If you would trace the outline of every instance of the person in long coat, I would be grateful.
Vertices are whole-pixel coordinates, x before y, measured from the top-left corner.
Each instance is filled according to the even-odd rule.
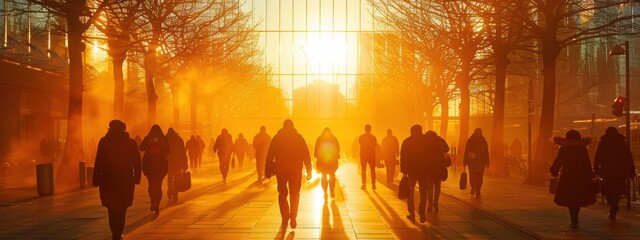
[[[317,160],[316,165],[316,169],[322,174],[321,183],[324,194],[324,198],[327,199],[327,190],[329,190],[331,198],[335,198],[335,183],[336,185],[335,173],[338,169],[340,154],[340,149],[338,141],[329,128],[325,128],[320,136],[317,138],[314,149],[314,156]]]
[[[197,135],[196,138],[198,144],[197,167],[200,167],[202,163],[202,160],[206,146],[204,141],[200,135]]]
[[[381,150],[382,158],[384,162],[386,169],[386,181],[389,186],[394,180],[395,176],[395,171],[398,159],[400,152],[398,139],[394,136],[391,129],[388,129],[386,137],[382,139],[381,146]]]
[[[570,228],[578,228],[578,215],[581,207],[586,207],[596,202],[595,196],[590,186],[595,176],[592,170],[590,160],[586,146],[591,142],[591,138],[581,138],[580,133],[575,130],[571,130],[566,133],[566,138],[555,137],[553,141],[562,147],[559,148],[558,154],[549,170],[552,177],[557,177],[561,168],[562,170],[558,181],[557,190],[554,199],[555,203],[560,206],[568,207],[571,219]]]
[[[220,135],[216,139],[214,147],[214,152],[216,152],[218,156],[219,162],[219,168],[223,178],[223,183],[226,183],[226,180],[233,151],[233,143],[232,136],[229,134],[227,129],[222,129]]]
[[[189,166],[186,153],[185,145],[184,141],[179,135],[173,128],[169,128],[166,135],[166,138],[169,144],[170,151],[167,157],[168,161],[168,176],[167,181],[168,191],[167,189],[168,198],[177,201],[178,199],[178,192],[175,188],[176,184],[176,178],[184,171],[188,170]]]
[[[426,163],[427,179],[426,183],[428,204],[427,211],[431,212],[433,208],[436,213],[439,211],[439,198],[441,191],[441,182],[446,180],[448,172],[447,171],[447,167],[451,165],[451,161],[444,158],[445,153],[449,151],[449,147],[445,140],[440,137],[433,131],[427,131],[425,134]]]
[[[360,147],[361,178],[362,182],[361,190],[366,190],[366,181],[367,165],[369,169],[371,176],[371,181],[372,189],[375,190],[376,188],[376,173],[375,171],[377,162],[376,159],[376,149],[378,145],[376,137],[371,133],[372,128],[371,125],[367,124],[364,129],[365,129],[365,133],[361,135],[358,139]]]
[[[170,151],[169,142],[158,124],[152,126],[149,133],[145,137],[140,145],[140,151],[145,151],[142,161],[142,170],[148,181],[148,191],[151,202],[150,210],[159,215],[159,205],[162,198],[162,182],[168,171],[168,166],[167,157]]]
[[[271,137],[266,132],[266,127],[261,125],[259,134],[254,136],[253,141],[253,148],[255,149],[256,163],[256,168],[258,177],[258,181],[264,180],[265,172],[265,165],[267,152],[271,141]]]
[[[467,140],[463,160],[463,165],[464,167],[468,166],[469,174],[469,181],[471,188],[471,194],[474,195],[475,194],[477,198],[481,198],[481,189],[483,184],[483,180],[484,170],[489,167],[489,155],[488,144],[486,140],[482,134],[482,130],[477,127],[471,137]]]
[[[601,138],[596,151],[594,161],[594,173],[602,178],[602,193],[607,199],[608,204],[610,205],[609,216],[610,221],[616,221],[616,214],[619,209],[619,204],[620,196],[627,193],[627,187],[626,182],[627,178],[632,178],[636,175],[635,168],[631,152],[623,135],[619,134],[615,127],[609,127]]]
[[[188,154],[191,169],[194,170],[198,167],[198,160],[200,152],[200,144],[198,140],[197,141],[196,136],[192,135],[188,141],[187,139],[186,146],[186,150]]]
[[[410,127],[410,136],[403,141],[400,152],[400,164],[401,172],[407,176],[409,181],[409,188],[407,202],[408,213],[407,218],[412,221],[415,221],[414,191],[416,183],[417,185],[418,183],[420,196],[418,212],[420,216],[420,221],[424,222],[426,218],[425,214],[427,198],[427,180],[429,171],[427,161],[428,155],[427,144],[425,136],[422,132],[422,126],[417,124]]]
[[[236,156],[237,157],[239,170],[241,170],[243,165],[244,160],[247,155],[247,150],[248,152],[249,145],[247,141],[242,133],[240,133],[234,144],[234,152]]]
[[[101,204],[108,209],[109,220],[109,224],[112,234],[112,239],[121,239],[125,224],[125,217],[127,208],[131,206],[133,201],[135,185],[140,183],[141,177],[141,162],[137,144],[135,140],[131,139],[126,131],[126,127],[125,123],[119,120],[114,120],[109,123],[109,129],[105,136],[100,140],[97,149],[92,184],[99,188]]]
[[[305,140],[302,135],[298,133],[290,119],[286,119],[283,123],[283,126],[273,138],[269,146],[266,159],[267,165],[275,169],[266,169],[268,178],[274,172],[277,180],[278,198],[279,207],[283,226],[289,223],[292,228],[297,228],[297,218],[302,177],[302,170],[304,165],[307,175],[305,179],[309,180],[312,175],[312,165],[310,159],[309,150]],[[288,196],[290,201],[286,201]]]

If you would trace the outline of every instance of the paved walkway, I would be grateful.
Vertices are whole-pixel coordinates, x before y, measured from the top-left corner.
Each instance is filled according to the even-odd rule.
[[[241,171],[233,169],[228,182],[223,185],[215,164],[207,164],[194,174],[193,189],[180,195],[180,201],[174,203],[165,198],[161,205],[161,213],[158,217],[148,212],[149,203],[145,182],[136,188],[134,204],[127,213],[127,225],[125,231],[125,239],[533,239],[537,238],[560,239],[640,239],[640,207],[621,211],[618,222],[611,224],[606,217],[607,207],[598,203],[580,212],[581,226],[578,230],[568,228],[568,211],[552,203],[552,195],[546,193],[546,188],[522,185],[519,178],[502,179],[486,178],[483,196],[480,200],[457,188],[458,173],[450,173],[450,178],[444,185],[439,214],[429,214],[426,223],[411,222],[406,219],[406,202],[396,198],[395,185],[387,186],[380,183],[385,181],[382,169],[378,169],[378,190],[360,191],[360,177],[357,165],[344,161],[338,172],[338,189],[336,198],[324,201],[318,176],[303,183],[298,221],[298,227],[294,229],[281,227],[274,179],[257,183],[252,164],[248,165]],[[92,188],[60,195],[5,202],[0,208],[0,239],[108,239],[110,235],[105,209],[100,206],[97,189]]]

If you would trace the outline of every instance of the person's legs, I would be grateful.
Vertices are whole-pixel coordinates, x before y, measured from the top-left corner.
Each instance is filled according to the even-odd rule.
[[[415,210],[414,201],[414,194],[415,186],[418,180],[415,177],[409,176],[409,189],[407,199],[407,205],[408,213],[409,213],[407,217],[411,220],[415,220],[414,208]]]
[[[163,178],[157,177],[152,177],[154,178],[149,178],[149,192],[152,204],[154,207],[153,211],[154,210],[157,214],[159,211],[159,205],[161,201],[162,197],[162,189],[161,185],[162,185]]]
[[[433,207],[434,184],[434,180],[430,178],[426,180],[426,193],[428,204],[427,212],[431,212]]]
[[[176,174],[176,172],[172,169],[168,171],[167,180],[167,195],[169,199],[172,199],[174,194],[174,182]]]
[[[419,211],[420,213],[424,213],[426,209],[427,195],[427,179],[425,178],[418,180],[420,197],[419,204]]]
[[[329,173],[330,178],[329,180],[329,184],[330,194],[333,199],[335,196],[335,184],[336,186],[335,172],[330,172],[332,173]]]
[[[302,175],[301,171],[296,173],[292,173],[290,179],[289,183],[290,205],[290,213],[291,225],[294,229],[296,226],[296,219],[298,211],[300,193],[301,185]]]
[[[436,213],[439,211],[439,204],[438,206],[439,200],[439,196],[441,192],[441,181],[439,180],[435,180],[433,184],[434,186],[433,203],[434,209]]]
[[[391,184],[394,181],[395,177],[395,161],[385,161],[386,173],[387,180],[386,178],[386,180],[387,184]]]
[[[469,180],[469,184],[471,188],[471,194],[473,195],[477,191],[478,177],[478,172],[470,171],[468,171]]]
[[[222,175],[223,179],[223,181],[226,181],[227,175],[229,170],[230,156],[219,156],[220,166],[220,171]]]
[[[608,216],[611,221],[615,221],[616,219],[616,213],[618,212],[619,208],[619,202],[620,196],[618,195],[609,195],[607,196],[606,197],[607,201],[610,206],[609,214]]]
[[[481,195],[481,189],[483,184],[483,180],[484,170],[482,170],[477,173],[476,194],[477,197],[479,198]]]
[[[581,207],[569,207],[570,216],[571,220],[571,227],[574,228],[578,227],[578,216],[580,208]]]
[[[324,172],[321,172],[322,177],[321,178],[321,184],[324,194],[325,200],[327,196],[328,180],[328,173]]]
[[[256,168],[258,176],[258,180],[262,180],[264,176],[264,171],[266,159],[266,156],[258,156],[256,159]]]
[[[278,197],[279,207],[283,224],[287,224],[290,217],[289,204],[287,200],[288,193],[288,189],[287,185],[289,182],[289,175],[285,174],[278,174],[276,175],[277,183],[277,189],[279,194]]]
[[[243,163],[244,157],[244,155],[240,155],[239,157],[238,155],[238,162],[239,170],[242,170]]]
[[[112,239],[114,240],[118,239],[116,240],[120,240],[124,230],[126,213],[127,208],[108,208],[109,227],[110,227],[112,234]]]
[[[372,189],[376,190],[376,167],[375,160],[373,160],[368,161],[368,162],[371,174],[371,177]]]
[[[366,177],[367,167],[368,161],[367,163],[366,159],[361,159],[361,175],[362,185],[361,189],[364,190],[366,189]]]

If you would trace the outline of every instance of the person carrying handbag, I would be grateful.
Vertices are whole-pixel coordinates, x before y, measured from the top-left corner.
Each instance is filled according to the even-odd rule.
[[[427,200],[427,194],[428,166],[427,161],[428,155],[426,139],[422,132],[422,126],[417,124],[411,127],[410,130],[411,135],[402,142],[400,154],[401,159],[400,162],[401,172],[407,175],[409,184],[408,190],[407,203],[408,213],[407,218],[412,221],[415,221],[415,216],[414,212],[415,208],[414,203],[414,189],[416,184],[419,184],[419,188],[420,198],[418,212],[421,222],[427,221],[425,213]]]
[[[482,134],[482,130],[477,127],[471,137],[467,141],[464,154],[463,167],[468,166],[469,174],[469,183],[471,187],[471,194],[476,196],[477,198],[481,198],[481,189],[483,184],[483,180],[484,170],[489,167],[489,155],[488,144],[486,140]]]

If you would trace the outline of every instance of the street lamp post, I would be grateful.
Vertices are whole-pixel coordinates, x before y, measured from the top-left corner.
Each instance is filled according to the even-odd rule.
[[[629,64],[629,41],[625,41],[625,43],[615,46],[610,50],[609,55],[625,55],[625,92],[626,104],[625,108],[626,124],[626,134],[627,146],[630,152],[631,147],[630,110],[630,78],[629,71],[630,73]],[[627,209],[630,209],[630,191],[627,187]]]

